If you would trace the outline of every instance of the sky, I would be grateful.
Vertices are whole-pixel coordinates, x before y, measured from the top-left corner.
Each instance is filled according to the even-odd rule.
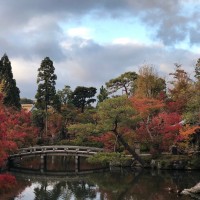
[[[72,91],[76,86],[96,87],[99,93],[99,88],[111,79],[115,78],[124,73],[130,71],[138,72],[139,68],[145,65],[153,66],[162,77],[168,79],[169,73],[174,72],[175,68],[174,63],[181,64],[184,70],[192,76],[196,62],[200,57],[200,0],[92,0],[0,0],[0,58],[6,53],[11,62],[14,77],[21,92],[19,96],[34,99],[37,89],[37,79],[38,69],[42,61],[45,57],[49,57],[53,62],[57,76],[56,89],[62,90],[66,84],[72,87]]]

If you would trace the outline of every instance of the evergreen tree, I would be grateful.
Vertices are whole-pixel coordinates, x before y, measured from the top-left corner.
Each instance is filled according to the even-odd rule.
[[[196,64],[195,69],[195,77],[199,83],[200,81],[200,58],[199,58]]]
[[[193,91],[191,93],[191,97],[188,102],[187,104],[187,108],[185,110],[185,114],[184,116],[187,122],[193,124],[200,124],[200,59],[198,59],[195,68],[195,76],[194,74],[195,79],[193,89],[192,87]]]
[[[37,80],[38,88],[36,96],[35,94],[36,102],[36,108],[47,111],[48,106],[51,106],[55,108],[57,107],[57,103],[56,91],[55,86],[57,77],[54,73],[55,69],[52,62],[49,57],[47,57],[43,60],[42,61],[40,67],[38,70],[38,76]]]
[[[98,102],[98,103],[102,102],[107,99],[108,99],[108,93],[107,89],[102,86],[101,86],[99,95],[97,96]]]
[[[48,112],[48,106],[52,106],[54,109],[59,110],[60,110],[58,104],[58,97],[56,94],[55,83],[56,85],[55,79],[56,81],[57,77],[54,73],[55,69],[52,62],[49,57],[47,57],[42,60],[40,67],[38,70],[38,75],[37,80],[38,88],[37,92],[35,96],[36,100],[36,105],[35,103],[36,108],[37,108],[42,111],[45,111],[45,133],[47,136],[48,119],[48,115],[47,110]]]
[[[125,73],[120,75],[119,77],[112,79],[107,82],[106,81],[106,86],[110,94],[114,93],[121,89],[123,93],[124,91],[127,96],[131,95],[134,91],[135,82],[137,79],[138,75],[134,72],[125,72]]]
[[[73,103],[75,107],[80,108],[82,113],[84,112],[86,106],[91,104],[92,103],[93,103],[97,100],[93,98],[95,96],[96,92],[96,88],[92,87],[89,87],[77,86],[72,95],[72,103]]]
[[[7,106],[8,107],[14,107],[18,109],[22,108],[21,107],[20,100],[20,91],[18,87],[16,86],[16,82],[14,78],[13,80],[13,76],[11,64],[8,57],[5,53],[4,55],[0,61],[0,91],[3,95],[4,96],[3,100],[3,104]]]
[[[59,98],[62,105],[66,105],[71,103],[72,99],[72,93],[73,93],[70,87],[71,86],[65,85],[63,89],[62,90],[58,90],[57,94]]]

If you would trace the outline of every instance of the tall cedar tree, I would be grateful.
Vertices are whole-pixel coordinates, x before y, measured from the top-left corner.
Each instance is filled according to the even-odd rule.
[[[20,98],[20,91],[18,87],[16,86],[16,82],[14,78],[13,80],[13,76],[11,64],[8,57],[5,53],[4,55],[0,61],[0,86],[1,86],[0,90],[2,93],[4,97],[3,100],[3,104],[7,106],[8,107],[13,107],[19,109],[21,109]]]
[[[45,111],[45,133],[47,137],[48,121],[47,117],[48,106],[52,106],[54,109],[59,110],[59,105],[60,105],[58,97],[56,94],[55,83],[56,85],[55,79],[56,81],[57,77],[54,73],[55,69],[52,62],[49,57],[47,57],[42,60],[40,67],[38,70],[38,76],[37,80],[38,86],[37,94],[35,95],[36,101],[37,99],[36,104],[35,106],[40,110]],[[42,117],[44,116],[40,116],[40,118]],[[41,136],[43,137],[42,133]]]
[[[56,84],[55,79],[56,81],[57,77],[54,73],[55,69],[52,62],[49,57],[47,57],[43,60],[42,61],[40,67],[38,70],[38,76],[37,80],[38,88],[36,96],[35,94],[36,102],[36,108],[47,111],[48,106],[52,105],[55,109],[57,107],[56,102],[57,102],[55,84]]]

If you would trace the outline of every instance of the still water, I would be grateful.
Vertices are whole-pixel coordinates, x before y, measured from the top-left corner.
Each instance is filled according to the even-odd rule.
[[[159,200],[192,199],[190,196],[178,196],[175,191],[170,192],[166,189],[170,187],[174,189],[182,189],[191,187],[200,181],[200,173],[198,172],[158,171],[150,171],[144,170],[137,172],[126,170],[122,171],[96,173],[76,176],[64,176],[64,177],[32,175],[22,174],[15,174],[17,178],[18,184],[14,191],[6,195],[3,195],[0,199],[3,200],[71,200],[134,200]]]
[[[181,190],[185,188],[190,188],[200,181],[200,172],[196,171],[188,171],[146,170],[136,170],[124,169],[122,170],[117,170],[106,172],[98,172],[90,174],[69,176],[71,175],[54,176],[34,174],[14,173],[18,182],[17,187],[11,192],[0,197],[1,200],[174,200],[178,199],[182,200],[195,199],[188,196],[179,196],[175,190]],[[69,170],[72,170],[73,166],[69,166]],[[172,191],[169,191],[168,188],[172,188]],[[58,162],[55,163],[58,167]]]

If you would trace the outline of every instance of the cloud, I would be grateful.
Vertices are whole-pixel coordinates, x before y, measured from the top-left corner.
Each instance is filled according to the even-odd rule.
[[[155,66],[159,73],[167,77],[169,73],[174,71],[174,63],[180,63],[190,74],[194,69],[193,67],[199,56],[187,50],[176,49],[176,51],[165,49],[163,45],[154,44],[149,45],[129,43],[125,44],[107,44],[101,45],[91,40],[78,40],[75,38],[71,40],[71,49],[65,48],[62,53],[68,55],[65,59],[57,61],[51,58],[54,64],[56,74],[58,78],[56,82],[57,89],[63,89],[65,84],[71,86],[73,89],[78,86],[93,86],[99,88],[111,79],[116,77],[125,72],[130,71],[138,72],[138,70],[142,65],[147,64]],[[12,65],[14,77],[17,81],[18,87],[20,88],[22,97],[34,98],[37,87],[36,81],[37,77],[37,70],[40,66],[42,59],[30,60],[20,58],[18,59],[12,59],[10,58]],[[79,47],[85,41],[86,45],[81,48]]]
[[[40,63],[40,61],[35,61],[25,60],[20,58],[14,59],[12,59],[8,58],[10,59],[13,73],[14,79],[16,79],[17,85],[21,92],[20,91],[20,96],[23,97],[34,98],[34,97],[36,93],[37,87],[36,83],[37,79],[37,68],[39,67]]]
[[[58,77],[57,86],[61,90],[66,84],[75,87],[79,85],[99,87],[110,79],[118,76],[126,71],[137,71],[140,66],[144,64],[153,64],[161,73],[166,74],[173,71],[175,61],[181,64],[192,74],[194,62],[199,58],[199,54],[195,54],[192,50],[185,50],[175,48],[177,44],[186,41],[191,49],[197,49],[200,39],[199,29],[200,21],[199,11],[200,5],[200,1],[184,0],[169,0],[165,1],[155,0],[103,0],[99,1],[89,0],[83,2],[79,0],[28,0],[7,0],[1,2],[0,11],[0,55],[7,53],[11,61],[13,68],[13,72],[21,91],[22,96],[33,98],[37,87],[36,83],[37,71],[44,57],[49,56],[54,63]],[[100,30],[93,30],[92,26],[85,26],[84,19],[90,25],[88,20],[105,20],[109,19],[131,23],[136,20],[142,24],[150,41],[147,45],[144,41],[136,40],[125,35],[118,38],[112,38],[112,41],[103,44],[94,39],[95,32],[100,32]],[[123,30],[123,24],[118,28]],[[110,26],[111,31],[119,31],[113,30]],[[105,35],[108,33],[101,33]]]
[[[93,41],[87,41],[87,45],[82,48],[79,48],[75,45],[72,50],[70,55],[71,59],[66,60],[60,70],[59,75],[65,71],[67,72],[66,83],[64,84],[68,85],[73,84],[73,86],[83,85],[88,86],[94,85],[99,88],[100,86],[105,84],[109,80],[127,71],[138,71],[139,67],[145,64],[154,65],[161,74],[168,76],[169,73],[174,71],[174,63],[181,63],[186,70],[191,73],[193,71],[193,67],[199,55],[193,53],[186,50],[177,49],[176,51],[172,50],[167,50],[161,45],[156,44],[152,45],[145,45],[141,43],[140,45],[132,43],[126,44],[108,44],[102,45],[98,44]]]
[[[127,38],[128,37],[123,37],[121,38],[117,38],[113,39],[112,43],[115,44],[127,45],[128,44],[133,44],[138,45],[136,44],[141,45],[141,41],[136,41],[138,40]]]
[[[195,37],[196,34],[191,30],[199,28],[199,13],[200,3],[199,1],[177,0],[170,0],[166,1],[154,0],[149,1],[143,0],[134,0],[136,1],[128,0],[104,0],[98,1],[88,0],[81,3],[77,0],[59,0],[59,2],[52,0],[34,0],[28,1],[24,0],[16,1],[12,0],[2,1],[0,9],[1,28],[0,33],[5,33],[14,29],[20,30],[27,26],[31,29],[37,28],[34,26],[39,22],[34,23],[30,26],[30,22],[34,22],[36,16],[38,21],[42,20],[45,18],[54,23],[55,26],[62,22],[66,23],[73,19],[74,20],[81,21],[82,16],[92,15],[95,20],[106,18],[112,18],[117,19],[130,17],[139,19],[147,27],[146,30],[151,29],[157,30],[152,35],[154,39],[163,41],[164,44],[169,45],[182,41],[188,37],[191,37],[190,44],[197,44],[200,42]],[[44,27],[40,27],[43,32]]]
[[[92,30],[88,28],[84,27],[78,27],[74,28],[71,28],[67,30],[67,34],[71,37],[79,37],[85,39],[91,39],[91,34]]]

